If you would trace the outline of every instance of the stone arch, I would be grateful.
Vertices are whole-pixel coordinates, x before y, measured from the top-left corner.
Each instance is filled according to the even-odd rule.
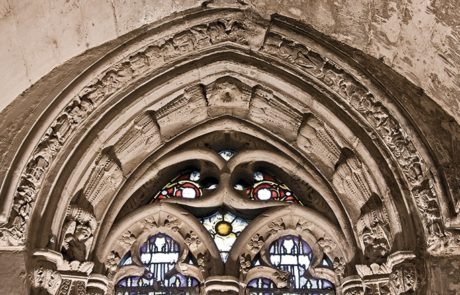
[[[275,16],[269,21],[258,16],[254,11],[241,9],[201,9],[151,26],[142,35],[107,54],[78,77],[54,99],[18,150],[13,168],[6,178],[8,182],[2,190],[4,224],[1,229],[1,245],[59,250],[62,239],[60,231],[65,222],[76,219],[83,227],[88,220],[71,216],[69,208],[75,208],[103,223],[112,201],[119,192],[130,192],[123,186],[136,176],[142,186],[150,178],[142,179],[142,173],[153,173],[178,162],[179,158],[193,160],[186,152],[179,154],[176,149],[210,132],[197,132],[191,125],[219,132],[234,130],[274,142],[277,153],[241,154],[240,158],[257,159],[262,162],[270,158],[291,176],[310,183],[335,208],[342,210],[340,220],[358,238],[379,231],[385,233],[388,245],[382,257],[373,254],[345,261],[357,267],[361,285],[373,285],[367,279],[373,275],[385,275],[388,282],[395,266],[412,259],[412,254],[397,255],[401,250],[433,255],[459,254],[458,233],[449,229],[457,218],[453,211],[455,200],[448,190],[448,181],[436,167],[433,152],[410,117],[393,96],[349,57],[323,42],[307,28],[281,16]],[[202,151],[200,160],[214,160],[218,168],[225,166],[219,157]],[[73,270],[85,273],[78,282],[89,282],[88,273],[80,266]],[[379,273],[366,266],[372,263],[385,265]],[[107,225],[107,234],[117,213],[115,208]],[[97,241],[99,230],[90,227],[91,234]],[[356,243],[366,255],[366,241]],[[414,236],[417,231],[423,231],[419,245]],[[396,256],[404,260],[393,263],[391,259]],[[350,265],[347,275],[352,276],[354,269]],[[97,259],[89,262],[102,266]],[[418,276],[425,276],[421,267]],[[129,193],[120,198],[130,198]]]

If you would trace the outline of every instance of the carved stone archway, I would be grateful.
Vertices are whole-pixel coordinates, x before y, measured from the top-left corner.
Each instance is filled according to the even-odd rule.
[[[160,231],[174,237],[184,252],[207,256],[202,265],[183,267],[199,278],[205,292],[228,280],[228,289],[244,287],[252,275],[250,270],[234,268],[241,257],[251,257],[264,249],[262,245],[244,252],[243,248],[257,235],[262,241],[271,241],[269,225],[282,219],[279,233],[299,235],[309,243],[317,257],[326,252],[334,262],[334,271],[311,270],[335,284],[337,294],[377,294],[428,293],[430,258],[460,255],[458,201],[453,189],[455,182],[438,163],[438,156],[395,94],[389,91],[354,58],[326,41],[311,29],[281,16],[264,19],[251,10],[241,7],[193,10],[147,27],[144,33],[103,56],[54,97],[18,150],[1,191],[4,222],[1,228],[0,243],[7,249],[26,249],[31,292],[57,294],[110,294],[120,274],[119,260],[131,246],[135,248],[150,235]],[[310,208],[268,202],[261,205],[240,198],[233,188],[236,175],[250,172],[258,166],[274,171],[299,192],[307,187],[316,193]],[[211,239],[193,218],[191,208],[213,209],[223,205],[244,214],[249,209],[262,213],[240,237],[225,268]],[[191,164],[218,177],[220,186],[206,198],[194,200],[170,200],[147,206],[143,197],[160,189],[175,172]],[[215,152],[226,143],[238,146],[239,152],[227,162]],[[195,247],[186,241],[192,233],[203,243]]]

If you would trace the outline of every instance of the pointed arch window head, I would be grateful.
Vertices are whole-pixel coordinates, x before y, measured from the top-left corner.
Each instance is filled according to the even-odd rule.
[[[310,274],[309,270],[313,257],[312,250],[308,244],[299,237],[288,235],[274,241],[269,247],[268,253],[265,258],[276,268],[285,273],[289,280],[288,286],[289,294],[335,294],[334,287],[330,281],[323,279],[316,278]],[[252,279],[248,284],[250,290],[250,294],[280,294],[275,290],[279,290],[274,283],[268,278],[262,278]],[[332,268],[332,262],[326,256],[321,263],[321,267]]]
[[[144,268],[144,273],[140,276],[131,276],[125,277],[118,281],[116,289],[116,295],[123,295],[127,294],[132,295],[151,294],[145,292],[160,291],[156,294],[168,294],[160,292],[169,292],[187,290],[194,290],[200,284],[195,278],[185,276],[174,269],[181,253],[179,244],[166,234],[159,233],[149,238],[140,248],[139,253],[141,262]],[[133,259],[130,252],[120,261],[120,266],[130,266],[134,264]]]

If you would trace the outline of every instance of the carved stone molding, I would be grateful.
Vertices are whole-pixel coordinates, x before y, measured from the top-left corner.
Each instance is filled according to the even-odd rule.
[[[46,294],[57,295],[68,295],[105,294],[107,287],[107,278],[101,275],[91,273],[93,266],[92,262],[79,263],[78,261],[68,262],[64,258],[60,253],[51,250],[43,249],[34,251],[32,258],[32,262],[35,266],[30,276],[30,280],[32,288],[32,294],[44,294],[43,292],[47,292]],[[86,265],[91,265],[89,269]]]
[[[206,277],[213,274],[218,274],[222,271],[223,267],[219,254],[207,232],[193,217],[187,217],[188,213],[172,205],[155,203],[143,208],[132,214],[132,216],[122,220],[108,241],[104,243],[103,248],[99,248],[99,255],[104,258],[100,259],[105,265],[105,269],[112,285],[123,277],[129,275],[128,268],[135,270],[137,272],[143,269],[140,257],[140,247],[149,237],[159,233],[163,233],[168,235],[178,243],[181,252],[178,260],[176,264],[176,269],[185,275],[195,277],[198,281],[203,282]],[[128,266],[120,268],[119,264],[121,259],[128,251],[131,251],[134,266]],[[189,264],[186,260],[190,257],[191,254],[195,259],[196,265]]]
[[[233,12],[223,16],[218,14],[211,20],[193,25],[181,32],[177,32],[148,44],[126,55],[101,73],[90,83],[82,88],[78,93],[56,118],[47,131],[39,141],[23,172],[14,197],[13,208],[8,224],[2,226],[0,240],[3,245],[23,245],[25,240],[24,233],[38,193],[44,178],[61,150],[74,135],[76,130],[90,117],[94,110],[100,107],[118,92],[129,85],[146,77],[161,66],[182,59],[185,55],[195,54],[219,44],[232,43],[236,46],[249,48],[263,55],[279,58],[314,78],[327,88],[342,98],[344,103],[356,112],[372,130],[370,137],[378,136],[398,164],[406,179],[416,203],[428,237],[429,252],[437,255],[455,253],[458,243],[454,233],[446,232],[442,223],[438,195],[433,185],[438,182],[430,172],[428,166],[403,126],[391,112],[382,98],[336,62],[302,43],[269,28],[270,32],[266,34],[267,27],[265,21],[243,13]],[[268,126],[274,131],[284,134],[288,140],[297,138],[297,133],[302,124],[304,110],[284,108],[278,99],[268,92],[256,90],[250,106],[250,116],[255,121]],[[98,159],[96,164],[100,169],[90,180],[104,178],[106,174],[116,176],[100,183],[103,187],[95,187],[89,182],[83,193],[96,203],[102,191],[115,189],[123,174],[123,168],[110,152]],[[144,127],[153,131],[156,120],[162,134],[170,132],[174,133],[174,128],[168,127],[168,114],[172,112],[161,108],[155,111],[155,120],[139,121],[142,131]],[[329,163],[324,164],[331,166],[337,156],[337,146],[328,142],[329,132],[318,129],[316,136],[321,138],[321,146],[318,151],[326,152]],[[218,93],[227,93],[224,100],[228,100],[228,88],[235,92],[235,84],[227,81],[218,87],[211,86],[206,90],[215,95],[211,98],[202,97],[203,108],[213,104],[213,97],[223,97]],[[268,117],[262,120],[257,109],[261,110],[287,112],[293,121],[277,122],[269,122]],[[299,133],[311,137],[313,132],[307,130],[316,123],[309,118]],[[120,141],[113,154],[121,154],[125,152],[123,145],[131,140],[127,138]],[[179,99],[179,105],[188,102],[187,94]],[[246,96],[247,90],[243,89],[242,96]],[[200,89],[191,89],[192,94]],[[173,128],[165,133],[164,128]]]
[[[326,252],[330,259],[345,262],[348,256],[347,249],[342,248],[345,241],[331,233],[335,231],[325,221],[318,217],[309,216],[308,210],[301,207],[293,207],[291,208],[278,209],[276,215],[274,212],[268,213],[262,217],[256,218],[235,243],[229,255],[229,259],[227,262],[227,271],[234,272],[239,275],[241,281],[247,283],[258,276],[260,276],[271,279],[280,289],[287,285],[288,274],[273,267],[270,262],[267,256],[269,246],[276,240],[284,236],[288,236],[292,235],[300,238],[306,242],[311,246],[314,259],[311,266],[311,272],[320,277],[330,280],[336,285],[340,285],[341,278],[343,277],[343,270],[339,270],[342,264],[335,264],[329,269],[323,268],[317,272],[315,268]],[[254,267],[253,262],[256,256],[261,258],[261,267]]]
[[[191,52],[196,52],[201,49],[225,42],[230,42],[250,46],[258,46],[263,40],[263,30],[251,22],[246,22],[247,18],[241,14],[234,14],[191,27],[184,31],[154,42],[118,61],[103,72],[88,85],[83,87],[70,103],[57,117],[40,140],[23,172],[14,197],[13,211],[10,216],[9,223],[0,228],[1,233],[0,240],[3,246],[14,245],[22,245],[25,240],[24,234],[26,230],[28,220],[34,206],[37,195],[42,182],[53,161],[78,128],[91,114],[94,110],[105,102],[118,91],[164,64]],[[102,167],[110,163],[107,159],[103,158],[98,161]],[[97,199],[97,192],[90,197]]]
[[[407,180],[416,204],[423,202],[424,208],[418,205],[419,212],[428,237],[428,250],[435,255],[440,255],[456,251],[460,248],[458,244],[454,243],[444,231],[444,225],[440,232],[434,232],[430,229],[433,219],[441,219],[441,211],[437,194],[432,186],[436,181],[430,172],[429,168],[402,126],[384,105],[381,98],[374,94],[355,77],[337,64],[304,45],[272,31],[268,36],[262,51],[297,65],[305,72],[311,75],[323,83],[328,88],[336,92],[344,101],[361,115],[380,138],[395,158]],[[429,203],[423,201],[427,198],[433,201]]]

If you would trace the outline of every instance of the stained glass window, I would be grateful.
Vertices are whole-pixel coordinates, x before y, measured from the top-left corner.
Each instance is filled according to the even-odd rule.
[[[270,245],[268,257],[273,266],[290,274],[289,293],[269,292],[265,292],[268,290],[277,290],[272,282],[264,278],[254,279],[247,285],[254,290],[250,290],[249,294],[335,294],[333,285],[329,280],[315,278],[309,274],[308,269],[310,266],[312,258],[312,251],[308,244],[297,236],[286,236],[277,240]],[[327,267],[330,267],[330,260],[325,258],[321,263]],[[262,289],[266,289],[264,292]]]
[[[288,202],[303,205],[300,201],[287,186],[268,174],[258,171],[253,173],[253,179],[254,183],[252,186],[246,187],[243,184],[239,183],[235,185],[235,189],[244,191],[247,197],[252,200],[257,200],[266,201],[270,200]]]
[[[227,161],[228,161],[237,153],[233,150],[229,149],[226,149],[219,151],[219,155]]]
[[[171,181],[166,185],[155,195],[154,200],[157,200],[173,198],[182,198],[193,199],[198,198],[202,196],[202,190],[203,186],[199,183],[201,175],[199,171],[194,170],[194,171],[184,173],[178,176]]]
[[[116,292],[117,295],[149,295],[154,294],[158,295],[163,294],[195,294],[196,288],[199,284],[195,278],[188,277],[174,272],[174,268],[180,255],[180,249],[178,244],[170,237],[164,234],[158,234],[149,238],[140,248],[140,258],[145,268],[145,273],[141,276],[131,276],[123,278],[117,283]],[[132,259],[130,253],[121,260],[121,266],[132,264]]]
[[[140,259],[145,268],[143,275],[123,277],[116,285],[116,295],[198,294],[200,290],[200,283],[195,278],[182,275],[176,270],[176,265],[181,253],[179,245],[170,237],[164,234],[158,234],[149,238],[140,248]],[[246,294],[264,295],[287,294],[335,294],[334,286],[330,281],[313,277],[309,270],[313,255],[310,246],[298,236],[285,236],[276,240],[255,257],[252,263],[253,267],[261,266],[262,254],[269,260],[273,267],[288,275],[288,288],[279,289],[271,278],[261,277],[251,280],[247,285]],[[242,218],[222,208],[209,216],[197,218],[208,232],[220,253],[222,261],[226,263],[230,252],[236,241],[251,221]],[[268,173],[255,171],[251,180],[244,179],[233,187],[241,191],[243,196],[253,201],[277,201],[303,205],[289,187]],[[203,179],[199,170],[190,170],[182,173],[172,180],[156,193],[153,201],[175,198],[197,199],[203,196],[207,189],[213,189],[217,187],[218,181],[210,178]],[[120,261],[120,267],[135,265],[131,250]],[[235,155],[235,151],[228,149],[219,151],[219,155],[228,162]],[[318,267],[332,268],[332,261],[325,255]],[[197,262],[191,259],[187,263],[193,264]]]
[[[248,225],[247,221],[229,212],[223,213],[217,212],[212,215],[207,217],[201,218],[201,222],[208,231],[213,239],[221,255],[223,261],[226,262],[229,252],[237,238],[244,229]]]

